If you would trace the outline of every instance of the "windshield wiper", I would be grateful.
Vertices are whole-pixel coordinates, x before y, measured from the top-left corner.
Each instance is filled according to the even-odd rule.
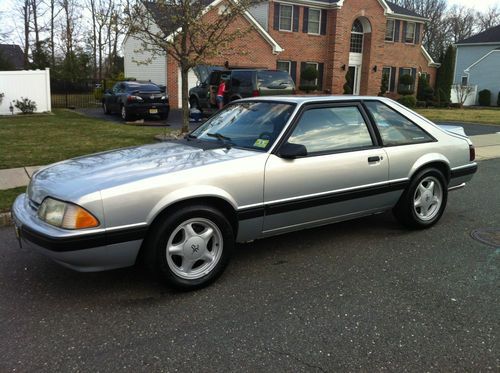
[[[191,139],[196,139],[197,137],[197,136],[190,134],[188,134],[183,137],[189,141]]]
[[[217,132],[215,133],[207,133],[207,136],[213,137],[217,139],[225,144],[227,149],[230,149],[231,147],[231,143],[226,142],[229,141],[231,141],[231,138],[221,134],[222,133]]]

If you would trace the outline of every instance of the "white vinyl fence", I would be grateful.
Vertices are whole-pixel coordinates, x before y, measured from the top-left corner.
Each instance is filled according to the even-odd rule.
[[[469,106],[476,105],[477,99],[477,85],[473,85],[465,86],[458,84],[453,84],[451,91],[451,103],[460,103],[461,100],[463,100],[463,106]]]
[[[0,71],[0,94],[4,94],[0,108],[0,115],[5,115],[10,114],[10,106],[14,107],[15,100],[21,100],[21,98],[27,98],[35,102],[37,107],[36,112],[51,112],[50,74],[50,70],[48,68],[44,70],[3,71]],[[14,108],[14,113],[21,112],[16,108]]]

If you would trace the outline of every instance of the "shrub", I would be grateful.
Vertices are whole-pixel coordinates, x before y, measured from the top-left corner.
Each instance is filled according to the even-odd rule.
[[[4,93],[0,93],[0,106],[2,103],[3,99],[5,95]],[[500,93],[499,96],[500,98]]]
[[[424,75],[419,76],[419,81],[417,91],[417,99],[421,101],[429,101],[433,99],[434,95],[434,90],[430,85],[428,81]]]
[[[101,101],[102,97],[103,99],[104,89],[101,87],[99,87],[94,89],[94,97],[96,101]]]
[[[301,80],[311,82],[317,79],[319,74],[317,69],[311,66],[310,66],[306,68],[301,72]]]
[[[30,114],[37,110],[36,102],[31,100],[30,99],[21,97],[21,101],[17,100],[15,100],[15,102],[14,106],[22,112],[22,114]]]
[[[345,94],[349,95],[353,93],[351,88],[353,84],[351,77],[351,76],[348,71],[345,76],[346,82],[343,86],[343,94]]]
[[[500,91],[498,94],[497,102],[497,106],[499,106],[500,108]],[[1,104],[1,100],[0,102]]]
[[[399,78],[399,82],[398,93],[402,94],[403,95],[409,95],[413,93],[414,91],[414,77],[408,74],[404,74]]]
[[[299,89],[306,92],[307,93],[311,91],[314,91],[318,89],[318,86],[316,85],[303,85],[299,86]]]
[[[423,108],[425,108],[427,106],[427,102],[425,101],[420,100],[416,101],[416,107]]]
[[[401,97],[397,100],[397,101],[405,106],[409,108],[415,108],[416,106],[416,98],[412,95],[405,95]]]
[[[479,99],[478,97],[479,105],[482,106],[490,106],[491,102],[491,93],[488,89],[484,89],[479,92]]]
[[[387,86],[389,85],[388,78],[389,78],[387,74],[383,74],[382,77],[380,89],[380,91],[378,94],[378,96],[384,96],[386,92],[387,92],[389,87]]]

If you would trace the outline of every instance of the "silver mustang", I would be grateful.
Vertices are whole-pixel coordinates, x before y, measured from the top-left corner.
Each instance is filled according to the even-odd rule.
[[[228,263],[235,242],[242,242],[381,212],[391,209],[400,222],[411,228],[428,228],[439,220],[446,206],[448,191],[464,186],[477,170],[473,145],[467,137],[444,130],[412,111],[389,99],[377,97],[310,97],[289,96],[241,100],[233,102],[182,140],[121,149],[68,160],[45,167],[34,175],[26,193],[19,196],[13,205],[12,214],[20,242],[31,246],[61,264],[79,271],[98,271],[130,266],[141,260],[158,276],[172,286],[189,290],[204,286],[218,277]]]

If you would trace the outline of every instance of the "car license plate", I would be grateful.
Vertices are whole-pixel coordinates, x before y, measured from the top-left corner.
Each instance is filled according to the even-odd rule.
[[[149,112],[151,114],[157,114],[158,113],[158,109],[150,109]]]

